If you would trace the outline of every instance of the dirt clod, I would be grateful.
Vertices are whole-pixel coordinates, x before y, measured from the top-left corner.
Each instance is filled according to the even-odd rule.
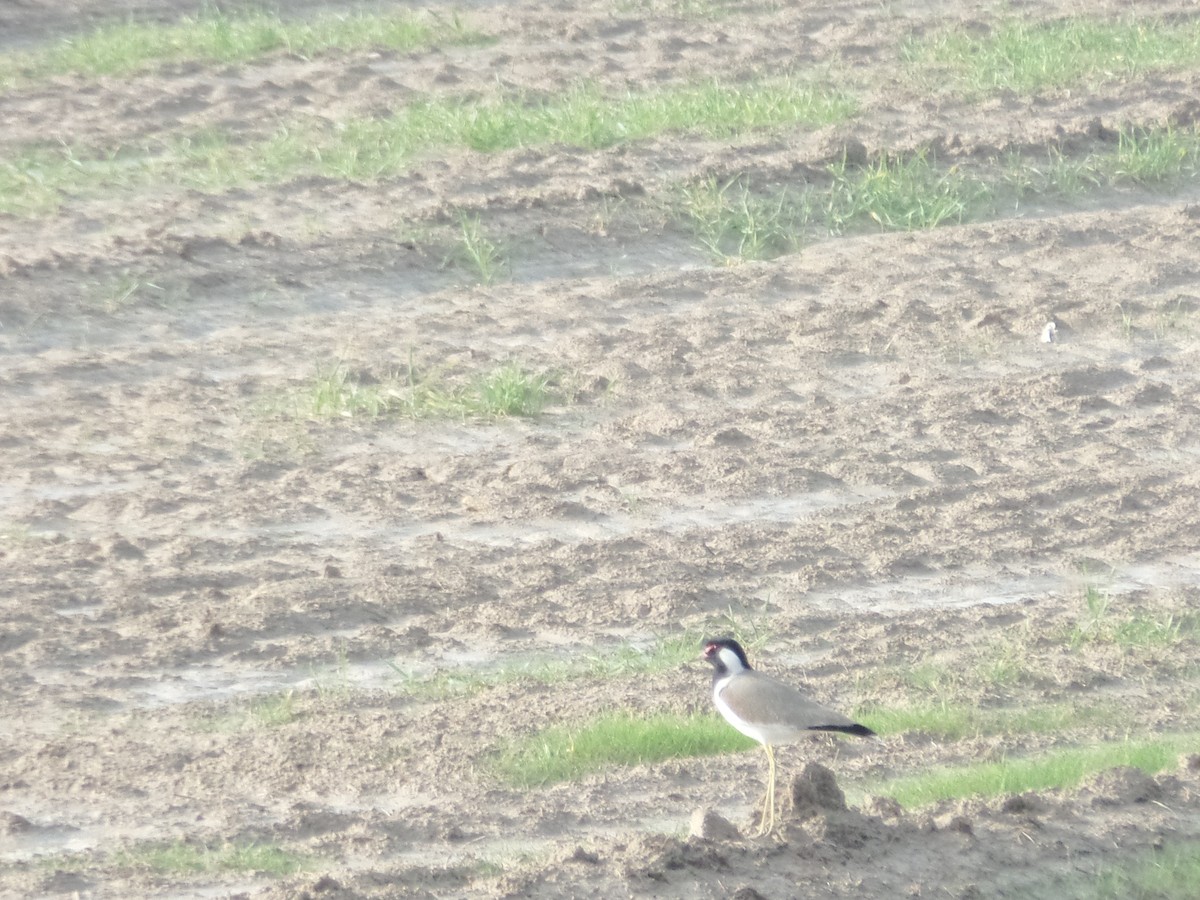
[[[716,841],[734,841],[741,839],[741,834],[735,825],[713,810],[696,809],[692,814],[689,830],[691,836],[705,840]]]
[[[828,812],[841,812],[846,810],[845,794],[838,785],[833,772],[828,768],[820,764],[811,762],[806,764],[801,774],[794,779],[791,786],[791,794],[792,814],[798,819],[804,819]]]
[[[1135,768],[1127,767],[1120,767],[1104,771],[1086,780],[1082,786],[1083,791],[1093,795],[1092,803],[1103,805],[1125,805],[1135,803],[1143,803],[1160,799],[1163,794],[1162,788],[1156,779]]]

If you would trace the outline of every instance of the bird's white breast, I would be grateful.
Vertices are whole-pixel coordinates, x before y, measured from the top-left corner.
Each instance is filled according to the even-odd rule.
[[[765,727],[745,720],[726,703],[722,696],[724,689],[737,674],[731,674],[715,682],[713,692],[714,703],[718,710],[730,725],[745,735],[760,743],[773,743],[770,726]]]

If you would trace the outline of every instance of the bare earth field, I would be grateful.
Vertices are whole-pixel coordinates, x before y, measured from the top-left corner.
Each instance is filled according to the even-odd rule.
[[[1122,126],[1195,122],[1200,73],[1166,72],[1023,97],[1007,91],[968,100],[901,76],[900,39],[958,25],[978,33],[1003,16],[1119,15],[1126,3],[877,2],[687,5],[527,1],[460,9],[493,42],[416,51],[270,55],[242,65],[172,63],[124,76],[55,75],[0,93],[0,158],[38,141],[112,148],[218,129],[246,142],[296,120],[326,125],[396,110],[410,98],[560,90],[582,78],[611,90],[796,71],[856,84],[859,109],[846,123],[715,138],[675,133],[593,151],[553,144],[492,153],[447,149],[377,181],[308,177],[211,189],[180,182],[63,196],[53,208],[0,221],[0,895],[108,897],[1068,897],[1102,870],[1200,840],[1200,767],[1185,758],[1154,778],[1123,770],[1088,777],[1079,788],[900,808],[871,789],[897,776],[1096,741],[1194,732],[1200,725],[1200,211],[1190,187],[1102,192],[1073,204],[1029,204],[997,218],[909,233],[863,228],[770,260],[719,266],[657,201],[684,181],[749,174],[768,184],[806,184],[839,158],[933,148],[945,165],[1051,144],[1077,153],[1104,147]],[[715,810],[747,832],[766,770],[758,751],[616,768],[547,786],[511,787],[492,766],[507,741],[610,711],[683,712],[710,708],[708,666],[546,678],[495,675],[527,665],[603,657],[685,634],[712,635],[736,627],[763,635],[754,658],[847,712],[911,702],[911,672],[965,673],[959,696],[986,709],[1073,704],[1110,710],[1079,728],[945,738],[908,730],[870,744],[820,741],[780,752],[785,784],[811,759],[833,768],[853,808],[789,819],[775,838],[687,837],[694,810]],[[466,380],[509,362],[551,375],[552,400],[538,416],[508,418],[292,415],[288,402],[339,362],[364,386],[415,369]],[[0,7],[0,50],[36,46],[117,15],[166,23],[197,12],[192,3],[28,0]],[[146,843],[277,847],[307,862],[293,874],[157,867],[137,861]],[[1089,589],[1104,593],[1111,619],[1186,625],[1164,645],[1078,639]],[[450,258],[460,213],[478,216],[509,262],[490,285]],[[1013,677],[972,687],[981,660],[1012,665]],[[1146,16],[1196,15],[1190,2],[1138,3]]]

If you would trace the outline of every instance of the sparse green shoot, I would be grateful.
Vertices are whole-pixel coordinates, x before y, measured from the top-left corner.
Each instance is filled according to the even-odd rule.
[[[1016,642],[1006,642],[994,646],[974,665],[974,673],[978,682],[989,689],[1009,687],[1020,683],[1030,677],[1030,663],[1028,652]]]
[[[695,642],[696,646],[695,653],[700,653],[699,644],[701,640],[719,637],[732,637],[743,647],[752,658],[759,651],[767,647],[776,633],[765,613],[737,613],[732,606],[728,606],[724,611],[711,617],[704,625],[702,632]]]
[[[1082,620],[1073,630],[1071,634],[1070,643],[1073,649],[1090,640],[1097,640],[1102,635],[1110,601],[1109,595],[1094,585],[1088,585],[1085,589],[1084,598],[1086,612]]]
[[[956,669],[938,663],[926,661],[907,667],[901,674],[902,680],[908,688],[923,693],[941,697],[955,694],[962,679],[961,673]]]
[[[265,694],[246,700],[239,700],[205,714],[196,723],[197,731],[204,732],[230,733],[256,729],[281,727],[297,720],[301,716],[296,708],[294,692],[289,690],[272,694]]]
[[[344,641],[339,641],[335,649],[333,663],[314,669],[311,675],[311,683],[321,701],[343,701],[353,689],[348,652]]]
[[[1195,302],[1181,294],[1175,297],[1163,300],[1154,313],[1152,332],[1156,340],[1164,340],[1171,334],[1185,328],[1188,314],[1195,311]]]
[[[1031,159],[1017,153],[1011,153],[1006,156],[997,184],[999,195],[1011,195],[1017,207],[1027,197],[1046,197],[1064,200],[1075,198],[1102,187],[1106,183],[1100,162],[1094,155],[1079,157],[1067,156],[1059,147],[1049,147],[1045,153],[1045,159]]]
[[[94,298],[90,305],[108,315],[116,315],[132,307],[149,303],[159,303],[166,299],[167,293],[162,286],[149,280],[144,275],[132,272],[125,272],[108,279],[96,287]]]
[[[447,263],[453,261],[473,272],[481,284],[490,285],[505,271],[511,268],[509,261],[498,245],[485,232],[479,217],[460,214],[459,223],[461,238],[453,254],[447,259]]]

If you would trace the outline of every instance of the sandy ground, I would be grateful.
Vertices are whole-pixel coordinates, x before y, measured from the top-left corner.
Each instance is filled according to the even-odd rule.
[[[829,66],[865,84],[863,111],[847,125],[722,141],[675,135],[595,153],[556,147],[431,157],[378,185],[315,179],[212,193],[174,184],[119,197],[70,197],[50,216],[0,219],[0,698],[0,893],[16,896],[404,896],[915,897],[1068,896],[1081,877],[1200,833],[1200,773],[1186,764],[1155,779],[1109,772],[1071,793],[948,804],[904,815],[880,800],[789,822],[777,840],[685,839],[694,810],[712,809],[744,827],[763,783],[758,753],[644,766],[539,789],[507,788],[487,765],[504,740],[610,709],[706,709],[707,668],[549,685],[525,678],[443,696],[405,689],[403,677],[569,658],[741,622],[767,631],[762,663],[843,708],[900,697],[896,674],[933,662],[951,669],[1009,653],[1025,674],[980,704],[1113,703],[1118,714],[1086,737],[1146,736],[1196,728],[1197,655],[1194,637],[1160,650],[1068,646],[1087,584],[1100,583],[1118,615],[1193,615],[1200,596],[1199,207],[1177,193],[1106,195],[1101,202],[913,234],[853,234],[768,262],[718,268],[647,200],[682,179],[750,173],[768,182],[798,183],[849,146],[874,151],[930,146],[962,162],[1054,140],[1077,151],[1109,141],[1120,124],[1194,120],[1197,76],[1166,74],[1039,98],[935,99],[877,76],[896,60],[896,36],[995,20],[999,3],[863,3],[736,4],[727,14],[697,17],[639,4],[487,3],[468,12],[494,45],[300,59],[282,54],[244,67],[180,65],[121,79],[60,76],[0,96],[0,151],[48,139],[110,148],[214,127],[252,138],[295,116],[328,122],[395,109],[409,95],[557,89],[584,76],[611,88]],[[339,359],[367,378],[403,369],[409,362],[466,377],[510,360],[558,374],[562,398],[536,419],[499,421],[295,421],[270,410],[275,399]],[[832,767],[846,788],[940,764],[1041,750],[1059,741],[1049,734],[948,742],[900,734],[874,746],[824,743],[783,752],[785,773],[812,758]],[[317,862],[281,881],[245,873],[164,874],[121,863],[120,850],[155,840],[273,842]],[[117,12],[166,22],[192,7],[168,3],[19,2],[0,9],[6,47],[32,44]],[[512,277],[481,287],[444,261],[456,211],[477,212],[512,258]],[[274,727],[256,722],[253,704],[292,690],[293,716]],[[1190,3],[1141,3],[1148,13],[1191,14]],[[1080,3],[1038,3],[1039,17],[1079,11]],[[1053,319],[1060,341],[1038,340]]]

